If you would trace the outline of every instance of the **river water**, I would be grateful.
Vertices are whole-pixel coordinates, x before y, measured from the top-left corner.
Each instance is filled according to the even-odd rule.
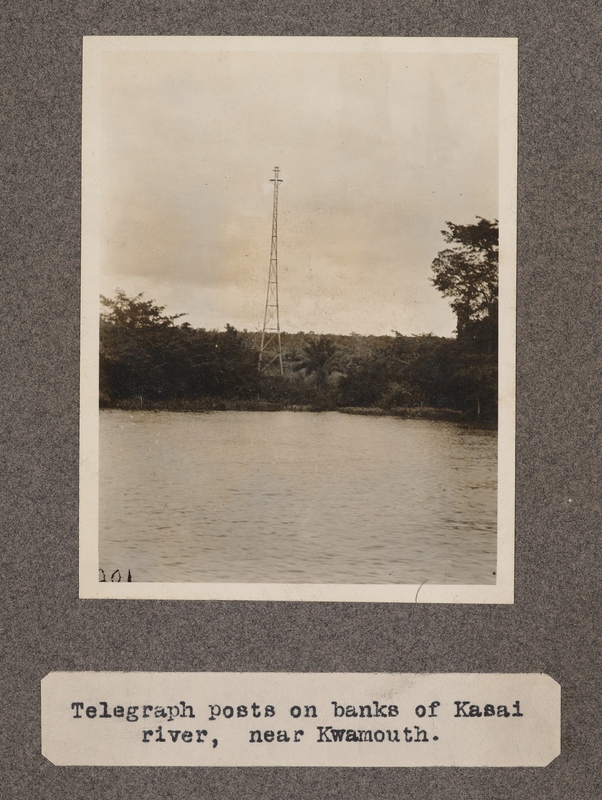
[[[432,583],[495,584],[496,541],[497,434],[446,422],[352,415],[337,413],[243,412],[179,413],[110,410],[100,412],[100,565],[106,572],[131,570],[133,581],[327,583]]]

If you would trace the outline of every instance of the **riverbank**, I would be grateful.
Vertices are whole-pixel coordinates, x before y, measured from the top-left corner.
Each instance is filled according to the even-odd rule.
[[[438,420],[462,422],[466,421],[466,416],[463,412],[456,410],[443,408],[421,407],[394,407],[387,409],[380,408],[346,407],[336,409],[341,413],[374,416],[392,416],[407,419],[419,419]]]
[[[344,414],[370,416],[391,416],[405,419],[449,421],[467,424],[478,427],[493,429],[497,427],[496,422],[491,420],[482,420],[468,417],[464,412],[452,409],[416,406],[383,408],[377,407],[342,407],[326,402],[311,404],[287,404],[258,399],[236,400],[205,398],[189,400],[150,401],[145,398],[142,402],[132,399],[101,405],[101,409],[115,409],[129,411],[160,411],[205,413],[221,411],[276,412],[282,411],[295,412],[310,412],[315,413],[336,411]]]

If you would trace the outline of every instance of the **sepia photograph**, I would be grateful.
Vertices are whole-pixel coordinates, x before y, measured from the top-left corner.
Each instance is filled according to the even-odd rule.
[[[517,56],[515,39],[224,37],[85,37],[83,98],[80,530],[80,595],[87,597],[403,602],[513,602]]]

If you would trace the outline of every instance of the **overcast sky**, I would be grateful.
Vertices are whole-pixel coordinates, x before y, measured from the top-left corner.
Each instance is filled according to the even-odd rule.
[[[498,216],[498,57],[492,54],[432,54],[373,52],[189,52],[165,51],[158,44],[155,50],[104,53],[99,101],[101,132],[99,143],[101,293],[112,296],[117,286],[130,294],[143,292],[173,313],[188,312],[187,320],[196,327],[223,328],[227,322],[240,329],[257,330],[262,325],[270,251],[273,167],[281,168],[279,235],[280,318],[282,330],[364,334],[419,333],[451,334],[456,324],[448,303],[429,283],[431,261],[445,245],[440,233],[447,220],[464,223]]]

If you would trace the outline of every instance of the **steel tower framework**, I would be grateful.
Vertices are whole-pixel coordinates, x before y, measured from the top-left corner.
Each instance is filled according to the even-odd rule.
[[[270,179],[274,184],[271,245],[270,261],[263,326],[259,356],[259,372],[276,372],[283,376],[283,365],[279,313],[278,286],[277,230],[278,216],[278,186],[283,181],[279,177],[280,167],[274,167],[274,178]]]

